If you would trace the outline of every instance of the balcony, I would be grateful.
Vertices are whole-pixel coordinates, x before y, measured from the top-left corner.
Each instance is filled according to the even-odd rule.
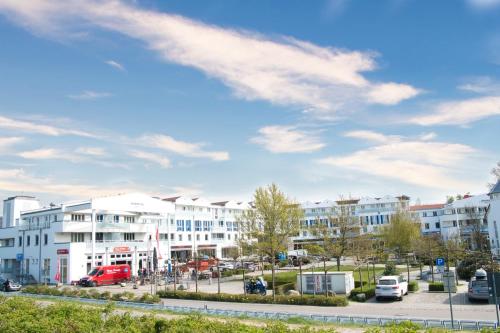
[[[108,247],[109,252],[113,252],[114,247],[129,247],[132,252],[135,246],[143,248],[148,244],[142,240],[97,240],[95,243],[96,250],[104,250]],[[85,246],[87,250],[92,250],[92,241],[86,241]]]

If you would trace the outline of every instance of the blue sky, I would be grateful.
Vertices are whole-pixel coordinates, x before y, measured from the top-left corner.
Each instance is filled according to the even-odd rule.
[[[427,1],[405,0],[369,1],[339,0],[317,1],[65,1],[30,1],[0,0],[0,196],[31,193],[46,202],[79,198],[126,191],[143,191],[157,195],[201,195],[216,200],[233,198],[248,200],[256,187],[276,181],[290,196],[302,201],[405,193],[424,202],[442,201],[447,194],[485,192],[492,168],[500,156],[500,0]]]

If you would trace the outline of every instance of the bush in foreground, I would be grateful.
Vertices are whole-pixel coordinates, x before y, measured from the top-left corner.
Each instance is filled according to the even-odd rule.
[[[141,296],[135,296],[135,294],[130,292],[126,292],[111,294],[108,290],[101,293],[95,289],[78,289],[67,287],[60,289],[53,287],[41,285],[30,285],[23,288],[22,292],[26,293],[43,295],[62,296],[71,297],[86,298],[121,301],[129,301],[147,303],[158,303],[160,299],[157,295],[153,295],[146,293]]]
[[[410,281],[408,285],[408,291],[411,292],[415,292],[419,290],[418,282],[416,281]]]
[[[444,284],[441,282],[432,282],[434,283],[429,283],[429,291],[444,291]]]
[[[375,297],[375,287],[367,288],[369,287],[364,286],[362,291],[361,288],[356,288],[352,290],[351,289],[350,298],[352,300],[357,300],[357,295],[360,294],[365,294],[367,300],[373,297]]]
[[[180,291],[175,291],[177,292],[160,290],[157,294],[161,298],[186,299],[195,300],[233,302],[244,303],[260,303],[269,304],[273,303],[273,297],[269,296],[232,294],[216,294],[197,292],[199,293]],[[345,296],[337,296],[327,297],[318,295],[314,296],[310,295],[296,296],[290,296],[276,295],[276,303],[279,304],[304,305],[329,306],[346,306],[349,304]]]

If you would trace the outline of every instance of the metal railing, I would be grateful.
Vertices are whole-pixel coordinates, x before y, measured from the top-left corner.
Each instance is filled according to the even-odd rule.
[[[205,303],[204,307],[184,306],[174,306],[163,304],[151,304],[121,301],[115,301],[114,303],[122,307],[152,310],[166,310],[182,314],[193,313],[222,316],[235,317],[247,317],[284,320],[294,318],[299,318],[327,323],[345,324],[366,325],[382,326],[390,324],[396,324],[404,322],[410,322],[420,325],[424,328],[437,328],[463,330],[473,330],[492,329],[496,330],[499,327],[496,322],[490,321],[458,320],[453,320],[453,326],[451,320],[428,319],[405,317],[376,317],[362,316],[328,315],[302,314],[286,312],[271,312],[253,311],[210,309]],[[29,297],[42,298],[48,298],[69,300],[93,304],[107,304],[107,300],[79,298],[64,296],[59,296],[32,294],[23,294]],[[24,296],[20,293],[1,293],[6,296]]]

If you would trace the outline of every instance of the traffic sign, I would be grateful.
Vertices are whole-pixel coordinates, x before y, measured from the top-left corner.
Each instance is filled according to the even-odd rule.
[[[24,253],[20,253],[16,254],[16,260],[18,261],[22,261],[24,257],[23,254]]]
[[[439,258],[437,258],[436,261],[436,266],[444,266],[445,264],[445,259],[441,257]]]

